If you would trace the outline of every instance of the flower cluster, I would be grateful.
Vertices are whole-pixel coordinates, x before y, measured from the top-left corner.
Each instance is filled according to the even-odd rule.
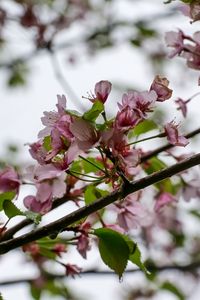
[[[148,91],[141,92],[135,91],[130,91],[122,95],[122,99],[118,104],[118,111],[114,119],[107,120],[104,105],[110,94],[112,85],[109,81],[103,80],[96,83],[93,96],[88,99],[93,103],[92,107],[81,116],[78,112],[72,112],[66,108],[66,99],[64,95],[57,95],[58,102],[56,111],[44,112],[44,116],[41,118],[44,129],[41,130],[38,135],[39,140],[30,145],[30,154],[37,161],[37,165],[27,168],[23,178],[26,182],[34,184],[36,191],[36,195],[27,195],[24,199],[24,204],[27,209],[41,214],[45,214],[51,209],[54,199],[63,197],[67,192],[67,181],[69,176],[73,176],[78,179],[83,179],[82,174],[73,168],[73,162],[81,159],[87,161],[88,153],[94,149],[99,152],[101,166],[92,171],[94,175],[85,175],[100,182],[111,183],[113,189],[121,185],[121,179],[126,178],[130,180],[137,175],[141,168],[140,163],[141,149],[131,145],[138,142],[129,138],[129,133],[133,131],[137,126],[149,118],[149,114],[153,112],[157,102],[162,102],[171,98],[172,91],[169,87],[169,81],[165,78],[156,75]],[[14,190],[17,195],[20,183],[19,177],[13,168],[8,168],[0,173],[0,189],[2,192]],[[188,143],[187,139],[179,133],[178,126],[175,121],[171,121],[163,126],[163,132],[158,136],[162,137],[166,136],[168,140],[172,145],[179,146],[186,146]],[[125,219],[126,214],[132,214],[132,210],[141,211],[140,202],[131,203],[130,199],[125,201],[123,205],[118,205],[119,211],[118,220],[124,229],[128,229]],[[83,241],[88,248],[87,234],[80,236],[78,247],[79,252],[85,257],[86,253],[81,249]],[[133,208],[128,209],[129,206]]]
[[[165,38],[167,46],[172,47],[173,49],[169,55],[170,58],[172,58],[177,55],[178,55],[185,58],[187,62],[187,66],[192,69],[199,70],[200,68],[200,33],[199,31],[194,33],[193,37],[183,34],[185,33],[181,30],[177,31],[179,32],[171,31],[166,33]]]

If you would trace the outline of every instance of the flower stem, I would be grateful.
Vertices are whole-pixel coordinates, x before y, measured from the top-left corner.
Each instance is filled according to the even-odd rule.
[[[149,137],[136,141],[130,143],[125,145],[125,147],[131,145],[139,143],[144,141],[151,140],[151,139],[164,137],[167,135],[165,133],[162,133]]]
[[[83,157],[84,156],[79,155],[80,158],[92,165],[101,171],[105,174],[107,175],[105,171],[106,170],[104,170],[92,162]]]

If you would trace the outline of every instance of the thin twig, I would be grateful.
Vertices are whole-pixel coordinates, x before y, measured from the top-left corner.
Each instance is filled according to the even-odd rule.
[[[77,95],[76,94],[62,73],[59,63],[58,59],[57,58],[55,53],[51,51],[49,51],[51,59],[52,65],[54,72],[55,75],[58,81],[62,87],[69,98],[73,100],[73,104],[77,106],[80,110],[85,111],[85,107],[84,106]]]
[[[174,265],[154,266],[147,266],[148,270],[151,272],[159,272],[172,271],[176,270],[180,272],[192,272],[199,268],[200,268],[200,261],[196,261],[198,262],[193,262],[189,264],[185,265]],[[2,281],[0,282],[0,286],[3,286],[26,283],[30,283],[38,279],[36,278],[38,277],[25,277],[27,278],[15,279],[8,280]],[[104,271],[100,271],[96,269],[92,269],[84,271],[79,274],[84,277],[90,275],[94,276],[117,275],[112,271],[108,270]],[[47,272],[46,271],[44,275],[47,280],[62,279],[63,279],[67,278],[65,274],[55,274]],[[143,271],[140,269],[129,269],[124,272],[124,275],[129,274],[137,273]]]

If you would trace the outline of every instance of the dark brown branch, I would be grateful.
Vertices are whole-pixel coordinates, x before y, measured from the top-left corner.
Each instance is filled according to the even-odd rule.
[[[166,151],[174,147],[174,145],[168,143],[168,144],[165,145],[155,149],[155,150],[152,151],[147,154],[143,155],[141,159],[141,162],[144,162],[153,157],[157,155],[162,152]],[[191,132],[184,136],[187,138],[191,138],[200,133],[200,128],[197,129]]]
[[[200,261],[196,261],[198,262],[193,262],[189,264],[185,265],[171,265],[157,266],[151,267],[149,265],[148,270],[151,272],[158,272],[173,271],[175,270],[181,272],[192,272],[200,268]],[[0,286],[4,286],[17,284],[30,283],[38,279],[36,278],[38,277],[27,277],[25,278],[17,279],[2,281],[0,282]],[[108,270],[104,271],[99,271],[96,269],[89,269],[91,270],[87,270],[80,273],[81,276],[85,276],[90,275],[94,276],[94,275],[98,276],[113,275],[117,275],[112,271]],[[62,279],[67,278],[65,274],[59,274],[45,273],[45,277],[47,280]],[[140,269],[129,269],[124,272],[124,276],[126,274],[131,274],[141,272],[143,271]]]
[[[16,233],[25,227],[34,223],[33,222],[31,219],[27,219],[27,218],[17,224],[7,230],[6,231],[0,238],[0,242],[7,240],[12,239],[15,233]],[[55,209],[65,203],[70,200],[72,200],[72,197],[65,196],[65,197],[58,199],[57,199],[53,202],[51,211]]]
[[[196,165],[200,164],[200,153],[193,156],[167,168],[157,172],[138,180],[132,183],[128,183],[124,185],[119,189],[113,192],[109,195],[99,199],[90,204],[83,207],[73,212],[68,215],[40,228],[34,230],[19,237],[0,243],[0,254],[4,254],[8,252],[25,244],[47,236],[56,236],[60,232],[64,230],[65,228],[82,219],[114,202],[120,198],[123,198],[129,194],[145,188],[151,185],[161,181],[176,174],[192,167]]]

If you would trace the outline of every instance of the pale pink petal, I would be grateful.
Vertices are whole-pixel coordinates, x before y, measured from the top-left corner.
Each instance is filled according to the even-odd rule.
[[[111,91],[112,84],[108,81],[103,80],[101,81],[97,83],[96,82],[95,89],[95,94],[98,100],[104,103],[107,99]]]

